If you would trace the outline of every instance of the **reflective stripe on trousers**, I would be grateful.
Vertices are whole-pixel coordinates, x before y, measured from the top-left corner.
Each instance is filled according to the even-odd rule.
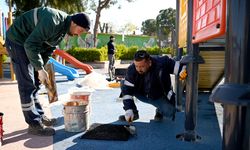
[[[31,125],[39,124],[41,120],[41,115],[45,114],[44,113],[40,104],[38,100],[38,95],[37,93],[39,89],[39,85],[40,85],[38,77],[38,73],[34,71],[34,68],[30,63],[25,52],[24,47],[21,46],[10,41],[10,40],[6,39],[6,48],[11,59],[15,73],[18,85],[18,88],[21,102],[23,114],[24,114],[25,120],[28,124],[33,124]]]

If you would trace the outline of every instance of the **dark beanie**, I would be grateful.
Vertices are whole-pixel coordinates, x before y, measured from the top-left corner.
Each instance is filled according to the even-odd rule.
[[[90,20],[88,16],[84,13],[79,13],[72,16],[72,21],[79,26],[81,26],[81,27],[90,29]]]

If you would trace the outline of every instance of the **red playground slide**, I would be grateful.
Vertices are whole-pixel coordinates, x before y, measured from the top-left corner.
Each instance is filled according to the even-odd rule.
[[[91,65],[85,64],[81,62],[66,52],[62,50],[56,49],[54,52],[54,54],[61,56],[63,58],[68,62],[73,65],[77,68],[83,69],[87,74],[91,73],[93,71],[93,67]]]

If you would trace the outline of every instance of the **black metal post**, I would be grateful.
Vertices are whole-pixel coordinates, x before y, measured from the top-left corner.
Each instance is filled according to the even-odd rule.
[[[180,7],[180,1],[178,0],[176,0],[176,22],[175,20],[176,24],[176,33],[175,31],[176,35],[175,45],[176,51],[176,60],[179,61],[180,61],[183,54],[183,48],[179,48],[178,42],[179,36],[179,19],[180,13],[179,15]],[[176,75],[175,78],[175,87],[176,99],[176,103],[177,111],[182,111],[182,97],[183,85],[181,81],[180,83],[179,76],[180,75]]]
[[[250,150],[250,95],[250,29],[250,0],[227,0],[227,26],[226,47],[225,70],[225,84],[221,85],[216,89],[215,89],[210,97],[210,101],[213,101],[223,103],[224,109],[223,136],[222,150]]]
[[[179,79],[179,75],[175,76],[175,85],[176,99],[176,103],[177,111],[180,112],[183,110],[182,105],[182,103],[183,90],[184,82],[186,81],[180,81]],[[180,61],[183,54],[183,48],[178,48],[177,53],[177,55],[176,60]]]
[[[197,115],[197,109],[198,89],[198,64],[200,63],[204,63],[204,61],[200,55],[199,57],[199,48],[198,44],[192,44],[192,32],[193,4],[193,0],[189,0],[188,3],[188,10],[187,41],[187,45],[188,55],[184,57],[181,61],[181,63],[187,64],[187,70],[188,76],[186,82],[186,93],[185,114],[185,131],[183,134],[177,135],[177,138],[187,141],[195,141],[200,138],[196,133],[195,131]]]

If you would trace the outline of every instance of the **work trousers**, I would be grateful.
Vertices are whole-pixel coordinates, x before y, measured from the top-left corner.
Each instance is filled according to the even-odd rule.
[[[158,112],[165,116],[166,117],[172,119],[172,118],[175,113],[175,107],[170,104],[165,96],[162,97],[158,99],[151,99],[141,95],[135,95],[136,98],[141,101],[145,103],[150,104],[156,107],[156,112]]]
[[[109,66],[109,68],[107,69],[112,70],[113,69],[115,62],[115,54],[108,54]]]
[[[34,70],[34,68],[30,63],[28,58],[27,57],[24,47],[13,42],[7,39],[6,40],[6,48],[11,59],[16,77],[16,78],[18,85],[18,89],[23,113],[26,123],[30,125],[39,125],[41,122],[41,118],[44,113],[39,101],[38,100],[38,92],[40,84],[39,81],[38,76],[38,72]]]

